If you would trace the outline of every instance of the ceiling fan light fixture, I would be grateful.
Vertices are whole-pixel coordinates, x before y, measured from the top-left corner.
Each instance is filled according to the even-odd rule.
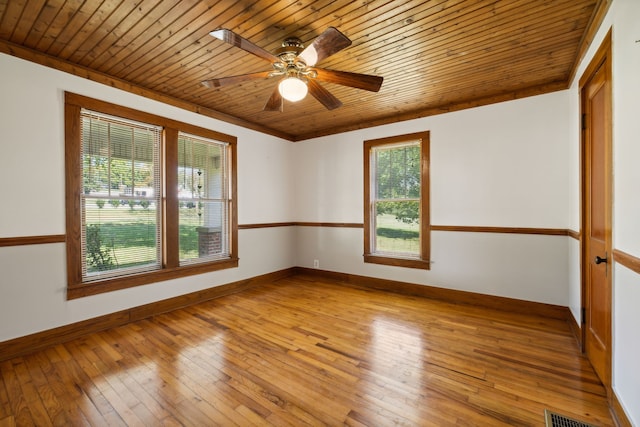
[[[278,89],[283,98],[291,102],[296,102],[304,99],[308,92],[308,88],[306,83],[300,79],[296,77],[291,76],[284,79],[278,84]]]

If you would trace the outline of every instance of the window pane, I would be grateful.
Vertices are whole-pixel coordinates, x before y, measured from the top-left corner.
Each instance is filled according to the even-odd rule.
[[[375,247],[374,252],[410,256],[420,256],[419,216],[419,201],[399,201],[393,202],[385,201],[375,203]]]
[[[403,143],[374,147],[374,191],[375,197],[373,214],[375,235],[373,252],[392,256],[415,257],[420,257],[420,208],[421,184],[420,141],[411,141]]]
[[[109,154],[108,125],[103,122],[95,122],[87,117],[83,117],[82,123],[84,148],[83,163],[83,182],[84,192],[94,192],[108,193],[109,187],[109,177],[108,172]]]
[[[142,271],[157,268],[159,264],[157,231],[158,225],[157,205],[155,200],[143,199],[129,199],[125,200],[96,198],[86,197],[84,201],[85,205],[85,223],[83,239],[85,243],[85,274],[87,278],[106,277],[115,274],[128,274],[138,270]]]
[[[159,191],[160,180],[158,167],[161,128],[124,120],[114,117],[82,110],[82,173],[83,179],[82,202],[82,270],[83,280],[93,280],[130,274],[135,272],[159,269],[161,265]]]
[[[199,201],[195,202],[181,202],[179,212],[179,237],[180,261],[191,261],[202,259],[220,258],[228,255],[226,236],[227,225],[225,219],[227,215],[224,202]],[[211,217],[206,221],[201,218],[204,213]]]
[[[229,207],[227,171],[226,143],[211,140],[180,133],[178,141],[178,166],[179,230],[179,258],[181,264],[206,261],[229,257],[228,205]]]
[[[375,149],[375,167],[376,199],[384,199],[420,198],[420,147],[419,142],[396,146]]]

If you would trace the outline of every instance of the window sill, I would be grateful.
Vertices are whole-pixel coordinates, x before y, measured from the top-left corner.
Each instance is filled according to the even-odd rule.
[[[168,268],[139,274],[91,282],[75,284],[69,284],[67,291],[67,299],[70,300],[133,287],[148,284],[220,270],[238,267],[239,262],[239,258],[231,258],[203,264],[197,264],[168,269]]]
[[[394,266],[419,269],[430,270],[430,261],[426,260],[418,259],[401,258],[381,256],[380,255],[364,254],[364,263],[371,263]]]

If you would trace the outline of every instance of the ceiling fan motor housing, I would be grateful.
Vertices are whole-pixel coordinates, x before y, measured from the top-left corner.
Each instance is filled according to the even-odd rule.
[[[307,70],[307,66],[303,59],[298,56],[304,50],[305,46],[299,38],[295,37],[289,37],[282,42],[282,46],[275,51],[275,55],[279,58],[281,62],[275,62],[273,65],[275,71],[274,76],[279,75],[286,75],[299,78],[308,77],[315,77],[313,70]]]

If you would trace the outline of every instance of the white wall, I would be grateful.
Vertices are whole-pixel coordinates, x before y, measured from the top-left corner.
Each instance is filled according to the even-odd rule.
[[[212,119],[6,55],[0,53],[0,127],[2,134],[0,145],[0,180],[3,196],[0,205],[0,237],[12,237],[65,234],[64,185],[64,91],[69,91],[223,132],[238,137],[238,215],[240,224],[291,221],[293,197],[289,169],[292,143]],[[70,301],[66,301],[65,245],[59,244],[0,247],[0,341],[17,337],[163,299],[291,267],[294,263],[294,231],[292,227],[239,230],[239,268],[178,279]]]
[[[611,7],[580,66],[571,87],[571,116],[576,122],[572,138],[576,153],[573,157],[572,166],[575,171],[573,194],[579,194],[579,138],[577,122],[579,111],[579,80],[610,28],[612,32],[613,127],[613,247],[640,258],[640,198],[638,190],[640,181],[640,169],[637,164],[640,157],[640,68],[640,3],[636,0],[615,0]],[[640,352],[640,341],[637,336],[640,329],[640,275],[616,263],[613,273],[613,390],[634,425],[640,425],[640,369],[637,356]],[[579,275],[573,275],[570,281],[571,307],[580,307],[580,284]],[[572,223],[579,223],[579,205],[575,202],[572,211]],[[579,271],[579,255],[571,258],[570,270]]]
[[[627,415],[635,426],[640,426],[640,368],[638,362],[638,355],[640,351],[640,341],[638,337],[640,329],[640,316],[638,308],[640,304],[640,275],[616,263],[614,272],[613,325],[614,334],[613,339],[613,389]]]
[[[613,240],[615,248],[640,258],[640,167],[638,167],[640,156],[640,2],[633,0],[617,0],[613,5],[613,90],[614,130],[613,134],[614,156],[614,217]],[[638,363],[640,320],[640,275],[632,272],[624,267],[617,265],[614,272],[614,389],[634,423],[640,426],[640,367]]]
[[[426,130],[430,130],[431,223],[437,225],[567,228],[570,222],[572,191],[571,171],[565,166],[572,161],[568,104],[571,98],[568,90],[540,96],[300,142],[295,144],[294,171],[296,178],[295,221],[363,223],[363,140]],[[297,231],[297,265],[311,267],[316,258],[323,269],[568,306],[569,302],[568,271],[569,242],[567,237],[481,233],[432,232],[432,269],[428,271],[363,263],[363,229],[301,227]]]

